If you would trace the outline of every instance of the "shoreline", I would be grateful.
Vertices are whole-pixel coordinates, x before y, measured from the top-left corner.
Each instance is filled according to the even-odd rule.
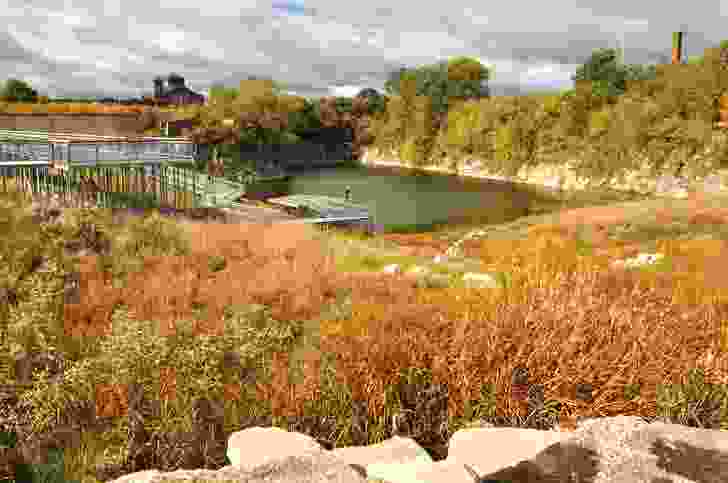
[[[646,193],[641,193],[634,190],[623,190],[608,186],[604,187],[599,186],[577,189],[564,189],[560,187],[557,180],[547,183],[530,182],[525,180],[515,179],[510,179],[506,176],[487,174],[480,170],[468,167],[460,170],[452,170],[445,167],[433,165],[418,167],[410,166],[399,161],[388,159],[368,159],[364,156],[357,162],[362,166],[374,167],[378,166],[417,170],[454,176],[468,179],[483,180],[500,184],[520,185],[530,189],[540,190],[558,197],[562,199],[582,193],[590,193],[600,192],[626,196],[631,195],[650,198],[687,198],[690,192],[696,192],[714,194],[728,194],[728,185],[721,183],[716,184],[709,181],[707,176],[701,181],[689,181],[687,177],[667,176],[667,182],[673,184],[672,188],[664,191],[658,190]],[[718,176],[722,170],[718,169],[713,175]]]

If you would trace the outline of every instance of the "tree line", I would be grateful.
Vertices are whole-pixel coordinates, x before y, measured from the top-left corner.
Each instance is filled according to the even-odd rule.
[[[354,98],[342,97],[333,97],[336,110],[341,113],[351,113],[356,100],[365,100],[366,112],[372,114],[384,112],[388,101],[393,96],[400,96],[402,81],[407,80],[412,81],[415,95],[429,97],[436,118],[443,119],[449,109],[461,101],[491,97],[488,82],[492,76],[492,67],[483,66],[478,60],[470,57],[456,57],[433,64],[414,67],[401,67],[389,73],[384,85],[384,93],[369,87],[360,90]],[[617,96],[625,93],[627,81],[654,79],[656,74],[655,65],[621,64],[617,50],[609,48],[595,50],[583,65],[578,67],[571,79],[575,81],[592,81],[593,94],[599,96]],[[206,116],[208,125],[216,124],[212,119],[239,118],[241,111],[241,93],[239,88],[215,84],[209,90]],[[299,110],[290,113],[290,123],[299,132],[318,127],[321,115],[319,103],[299,96],[289,96],[289,100],[295,98]],[[26,82],[18,79],[8,79],[0,88],[0,102],[50,102],[49,97],[41,95]],[[281,96],[285,88],[284,84],[273,80],[250,77],[246,81],[263,81],[268,83],[261,95]],[[128,99],[120,100],[107,97],[99,100],[87,99],[54,99],[55,102],[110,102],[123,104],[140,103],[139,99]],[[690,57],[687,64],[702,64],[702,57]],[[719,48],[728,52],[728,41],[722,41]],[[569,95],[576,90],[571,89],[561,94]]]

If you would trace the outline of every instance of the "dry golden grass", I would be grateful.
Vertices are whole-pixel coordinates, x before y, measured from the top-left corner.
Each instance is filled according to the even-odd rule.
[[[403,255],[414,256],[424,256],[433,257],[446,251],[450,244],[446,240],[438,239],[433,239],[432,235],[428,234],[383,234],[382,239],[402,245],[401,250]]]
[[[351,290],[353,305],[350,319],[322,322],[320,351],[336,355],[337,377],[348,385],[355,397],[368,400],[371,414],[382,414],[385,388],[394,381],[403,367],[431,367],[437,379],[449,383],[451,414],[461,414],[464,403],[475,397],[483,383],[496,383],[499,415],[517,414],[522,410],[508,397],[511,369],[522,364],[531,370],[532,380],[545,385],[546,398],[563,402],[566,416],[601,416],[627,414],[654,416],[657,384],[678,383],[691,367],[701,366],[712,381],[727,382],[728,358],[719,351],[720,330],[728,305],[695,299],[709,288],[721,288],[724,246],[720,243],[666,242],[662,248],[674,265],[669,273],[606,269],[614,254],[577,258],[574,231],[564,227],[535,228],[526,240],[493,240],[479,243],[479,257],[492,269],[511,272],[514,287],[504,296],[485,290],[445,289],[417,289],[411,278],[373,273],[337,273],[314,232],[302,225],[237,225],[185,223],[192,249],[189,256],[145,257],[143,271],[130,274],[125,288],[112,288],[88,257],[82,273],[83,303],[67,310],[68,329],[99,335],[115,304],[125,302],[137,319],[159,321],[161,333],[172,333],[175,320],[192,316],[195,304],[207,306],[207,320],[199,326],[200,333],[221,333],[222,312],[230,305],[257,303],[271,305],[275,319],[315,319],[339,289]],[[275,407],[284,414],[299,411],[315,392],[318,375],[315,363],[307,369],[308,379],[298,387],[285,386],[281,373],[261,396],[276,399]],[[590,404],[577,402],[572,392],[579,381],[593,383],[595,398]],[[642,383],[641,398],[628,402],[623,397],[624,384]],[[209,258],[216,255],[225,257],[227,264],[222,271],[210,271]],[[284,355],[279,355],[279,371],[287,367]]]
[[[726,288],[721,254],[726,252],[722,242],[664,242],[664,254],[675,262],[671,272],[609,270],[606,263],[614,257],[595,257],[577,260],[575,241],[568,238],[568,229],[553,228],[534,231],[527,241],[479,241],[483,261],[496,270],[506,270],[514,274],[514,289],[503,299],[486,290],[447,289],[442,291],[398,292],[395,303],[384,293],[357,297],[351,328],[366,327],[366,335],[341,337],[327,348],[346,360],[352,371],[366,362],[367,374],[357,376],[361,392],[367,388],[375,406],[381,409],[383,390],[400,367],[432,367],[441,380],[449,384],[451,414],[459,414],[465,402],[474,397],[483,383],[495,382],[499,401],[498,414],[509,415],[520,411],[508,396],[510,372],[518,365],[530,368],[534,383],[544,383],[546,398],[563,402],[567,415],[592,417],[624,414],[655,416],[655,397],[658,384],[680,383],[690,368],[703,367],[708,382],[728,383],[728,359],[718,344],[728,305],[710,298]],[[577,402],[573,392],[580,381],[593,384],[595,399],[589,404]],[[642,383],[641,398],[631,402],[624,399],[624,385]],[[374,286],[371,282],[363,291],[371,292]]]
[[[274,316],[283,320],[312,318],[324,305],[331,292],[327,274],[330,270],[331,261],[326,259],[310,230],[301,225],[281,225],[259,226],[247,225],[184,223],[190,242],[191,253],[187,256],[145,256],[141,270],[128,274],[124,287],[114,287],[109,279],[97,269],[95,257],[86,257],[81,268],[81,304],[66,307],[66,320],[68,333],[98,334],[107,325],[113,308],[118,304],[125,304],[138,320],[153,320],[160,323],[160,334],[170,334],[174,329],[174,320],[193,317],[195,305],[201,305],[207,308],[207,320],[198,327],[201,333],[217,333],[222,329],[219,325],[223,311],[227,306],[257,303],[273,306]],[[227,262],[224,270],[213,272],[208,264],[213,256],[223,256]]]
[[[724,264],[725,242],[717,240],[657,241],[657,251],[666,255],[664,265],[636,270],[610,268],[613,259],[636,255],[635,244],[607,239],[604,228],[573,225],[532,227],[525,239],[474,241],[464,244],[468,256],[479,258],[490,271],[507,273],[509,289],[418,288],[414,277],[378,273],[338,271],[329,251],[336,240],[302,224],[248,225],[170,221],[190,244],[185,255],[143,255],[121,284],[99,265],[100,257],[87,254],[79,258],[81,303],[64,305],[64,328],[67,335],[101,336],[109,334],[113,310],[122,303],[134,320],[152,323],[160,335],[172,335],[181,320],[196,320],[195,335],[223,334],[226,309],[253,303],[270,306],[272,318],[284,321],[302,320],[318,326],[316,346],[297,347],[298,353],[274,352],[270,365],[271,380],[254,384],[258,400],[269,402],[274,416],[306,415],[311,402],[329,398],[347,400],[342,394],[331,395],[322,383],[323,356],[334,358],[335,380],[345,386],[355,400],[365,400],[373,422],[392,410],[392,402],[384,397],[408,368],[430,369],[435,383],[447,384],[449,417],[454,420],[466,413],[465,408],[478,399],[485,384],[494,384],[497,417],[524,416],[525,405],[510,398],[512,370],[520,365],[529,368],[531,383],[544,385],[545,400],[562,402],[559,419],[567,425],[576,418],[624,415],[657,416],[659,386],[684,383],[690,368],[702,368],[709,383],[728,384],[725,326],[728,318]],[[96,386],[98,412],[123,416],[123,385],[114,383]],[[177,386],[185,387],[186,380],[176,378],[186,369],[172,365],[147,369],[160,371],[160,399],[174,399]],[[329,316],[329,309],[342,293],[350,295],[351,308],[339,317]],[[223,393],[227,401],[242,401],[243,389],[236,381],[226,381]],[[579,383],[591,383],[594,397],[588,402],[577,400],[575,390]],[[117,244],[142,232],[125,231],[125,223],[113,226]],[[427,235],[400,238],[412,246],[428,247]],[[294,359],[302,363],[300,380],[293,381],[289,372]],[[625,398],[625,385],[640,384],[639,398]]]

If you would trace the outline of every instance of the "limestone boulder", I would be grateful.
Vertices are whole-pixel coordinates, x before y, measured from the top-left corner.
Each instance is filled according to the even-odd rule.
[[[402,272],[402,270],[399,264],[389,264],[384,267],[382,271],[385,273],[390,274],[398,274]]]
[[[660,260],[664,258],[663,254],[656,253],[654,254],[642,253],[635,257],[623,260],[617,260],[612,263],[612,267],[623,268],[633,268],[657,263]]]
[[[498,288],[499,284],[494,276],[486,273],[469,272],[463,275],[462,280],[466,288]]]
[[[149,483],[179,481],[243,481],[249,483],[277,482],[282,483],[366,482],[383,481],[394,483],[466,483],[496,481],[531,483],[588,481],[594,483],[621,482],[722,482],[728,474],[728,433],[715,429],[701,429],[659,422],[648,423],[642,417],[619,417],[581,420],[574,431],[546,430],[494,427],[466,427],[451,435],[446,458],[435,462],[413,439],[396,436],[377,444],[323,450],[310,438],[301,434],[270,427],[251,428],[234,433],[228,439],[228,453],[236,463],[217,470],[181,470],[165,473],[154,470],[134,473],[115,479],[114,483]]]

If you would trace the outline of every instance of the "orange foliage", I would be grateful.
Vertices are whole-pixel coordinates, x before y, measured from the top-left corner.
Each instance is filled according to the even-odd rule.
[[[29,113],[48,114],[59,114],[63,113],[72,114],[103,114],[134,113],[139,114],[145,111],[145,106],[106,105],[98,103],[52,103],[47,103],[30,104],[26,103],[9,103],[0,107],[0,112],[16,113],[21,114]]]
[[[255,303],[268,305],[277,320],[311,320],[319,317],[341,291],[351,293],[352,315],[348,319],[321,322],[320,352],[334,355],[337,381],[347,385],[354,397],[366,400],[372,414],[382,415],[385,391],[405,368],[431,368],[435,381],[448,383],[450,415],[462,414],[465,403],[475,398],[485,383],[495,384],[497,415],[509,417],[522,411],[510,397],[510,374],[516,366],[528,366],[533,383],[544,384],[545,397],[564,403],[565,416],[654,415],[657,386],[667,381],[678,383],[691,367],[704,367],[707,381],[727,382],[728,355],[715,352],[728,308],[727,304],[675,305],[668,290],[652,289],[637,272],[599,269],[565,274],[546,286],[528,286],[517,304],[486,289],[417,289],[413,277],[375,273],[338,273],[318,242],[300,225],[246,225],[185,223],[193,251],[188,257],[145,257],[143,270],[129,275],[125,287],[118,288],[88,259],[81,274],[81,304],[66,306],[65,321],[69,334],[100,335],[107,332],[111,313],[117,303],[126,303],[136,319],[158,321],[161,333],[173,334],[176,320],[194,317],[194,305],[206,305],[207,319],[196,322],[197,334],[221,334],[223,309],[232,305]],[[299,386],[286,378],[287,356],[279,353],[274,360],[273,383],[259,385],[260,397],[270,398],[277,415],[301,413],[305,401],[314,400],[320,377],[314,353]],[[575,405],[573,391],[580,382],[591,382],[595,397],[590,404]],[[641,399],[627,400],[622,396],[625,384],[642,383]],[[213,255],[225,256],[225,269],[213,273],[208,264]],[[235,382],[230,381],[228,398],[237,398]],[[489,253],[491,263],[503,263],[494,249]]]
[[[67,112],[67,107],[65,104],[51,103],[46,106],[47,108],[47,112],[50,113],[63,113]]]
[[[19,113],[32,113],[33,111],[33,105],[31,104],[26,104],[19,103],[15,104],[11,104],[9,107],[10,112]]]

